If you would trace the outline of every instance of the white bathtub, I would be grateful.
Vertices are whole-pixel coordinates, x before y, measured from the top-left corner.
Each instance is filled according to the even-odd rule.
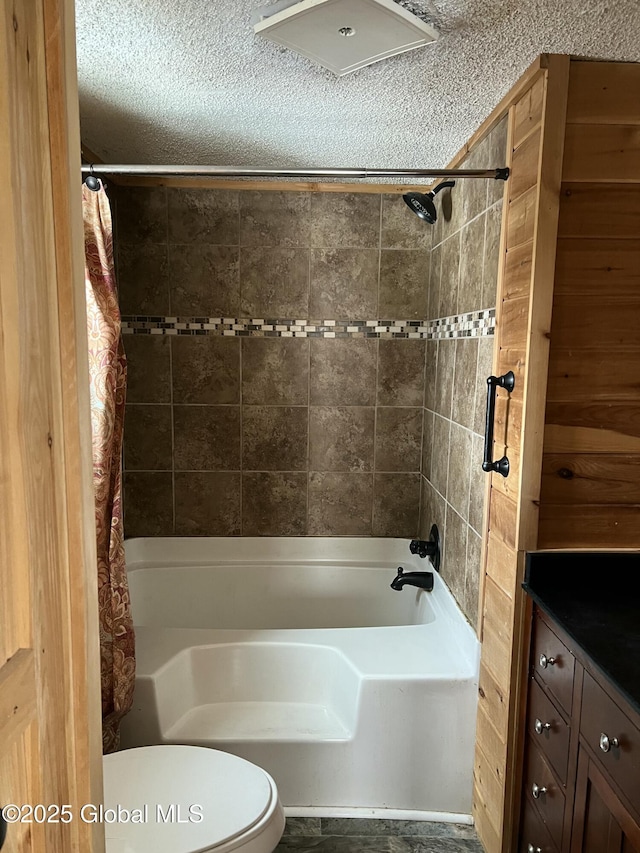
[[[410,554],[407,540],[355,538],[171,538],[127,540],[127,561],[137,639],[137,673],[134,706],[122,725],[122,747],[162,743],[207,745],[235,753],[265,768],[275,779],[288,815],[361,816],[470,821],[479,643],[438,574],[432,594],[407,586],[399,593],[389,588],[399,566],[406,570],[431,570],[430,563]]]

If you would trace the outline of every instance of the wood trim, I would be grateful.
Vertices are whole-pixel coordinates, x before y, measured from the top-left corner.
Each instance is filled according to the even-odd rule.
[[[517,845],[521,799],[521,782],[524,771],[524,755],[526,728],[527,679],[532,617],[532,606],[530,600],[521,587],[524,576],[525,553],[519,550],[518,555],[514,596],[514,628],[512,638],[512,647],[509,704],[509,727],[507,739],[507,753],[505,799],[505,812],[503,838],[503,853],[508,853]]]
[[[498,774],[504,781],[498,796],[502,817],[499,835],[502,853],[516,849],[523,759],[526,684],[531,608],[520,587],[524,570],[524,550],[535,546],[537,531],[537,504],[540,489],[547,371],[559,205],[569,71],[569,57],[549,56],[546,78],[534,93],[525,91],[510,116],[510,150],[513,146],[517,113],[519,146],[512,157],[513,171],[508,187],[496,326],[499,349],[496,356],[500,372],[514,364],[519,387],[513,396],[513,415],[519,422],[510,424],[510,406],[502,407],[500,442],[505,438],[511,445],[516,481],[508,487],[493,477],[489,515],[489,548],[511,556],[511,564],[497,567],[501,588],[511,596],[512,608],[508,615],[495,608],[497,586],[485,578],[482,665],[488,664],[501,683],[509,715],[502,735],[505,741],[504,774]],[[489,811],[498,804],[488,804],[485,791],[483,808]],[[511,293],[507,274],[517,279]],[[476,764],[482,759],[482,750],[476,750]],[[535,124],[541,114],[542,120],[539,132]],[[489,569],[486,560],[482,568],[487,575]],[[521,353],[515,361],[508,355]]]
[[[531,608],[520,586],[524,576],[524,552],[537,547],[538,517],[544,432],[544,420],[555,263],[570,65],[569,56],[551,56],[549,61],[538,172],[538,200],[536,213],[527,341],[528,355],[523,399],[522,446],[517,523],[517,548],[519,555],[515,578],[515,599],[509,706],[509,724],[503,842],[504,853],[517,847],[524,749],[526,694]]]
[[[536,503],[539,499],[540,489],[546,394],[546,380],[549,358],[549,339],[553,302],[553,289],[563,154],[563,148],[570,61],[568,57],[553,56],[550,62],[546,96],[539,175],[539,197],[535,230],[527,339],[528,357],[523,402],[523,417],[522,430],[527,439],[526,452],[522,454],[522,465],[520,477],[520,501],[518,519],[518,551],[530,550],[536,547],[537,525]]]
[[[483,639],[485,586],[487,574],[488,545],[489,541],[488,533],[491,498],[491,477],[487,475],[484,490],[483,526],[484,534],[482,538],[480,571],[479,576],[479,595],[477,625],[477,634],[481,643]],[[505,282],[508,278],[507,274],[506,259],[507,229],[509,213],[508,199],[504,198],[502,206],[498,271],[497,281],[496,328],[500,328],[502,323],[502,300],[499,296],[505,288]],[[511,168],[513,153],[513,134],[514,112],[515,108],[512,104],[509,108],[509,118],[507,132],[506,166]],[[498,342],[494,341],[492,364],[492,375],[497,375],[500,355]],[[502,119],[501,114],[497,120]]]
[[[105,179],[121,186],[146,187],[166,187],[185,188],[274,192],[348,193],[391,194],[400,194],[412,191],[426,192],[431,185],[427,177],[422,184],[351,183],[272,180],[247,180],[200,177],[125,176],[115,176]]]
[[[66,532],[69,573],[67,587],[72,678],[72,717],[74,774],[77,802],[101,803],[103,798],[100,657],[98,618],[97,569],[93,473],[84,274],[84,232],[78,176],[81,161],[74,8],[72,0],[45,0],[45,26],[49,35],[46,46],[50,144],[57,191],[52,194],[56,255],[60,361],[64,447],[64,481],[70,485],[66,490]],[[104,832],[100,825],[75,821],[76,842],[80,848],[100,853],[104,848]]]
[[[493,480],[484,529],[484,557],[481,569],[483,584],[482,658],[479,707],[491,707],[497,738],[477,739],[475,763],[474,812],[480,837],[486,849],[496,853],[510,849],[511,825],[506,795],[510,785],[509,740],[513,700],[510,680],[514,601],[513,568],[501,561],[500,565],[488,565],[494,554],[509,555],[515,560],[517,506],[497,488]],[[494,353],[494,373],[502,372],[504,357],[510,352],[504,348],[505,317],[514,303],[527,302],[531,277],[524,282],[522,272],[509,256],[517,244],[526,244],[533,236],[533,216],[537,207],[537,194],[534,186],[520,195],[519,201],[513,204],[511,182],[509,182],[503,211],[496,313],[496,347]],[[500,644],[487,607],[495,597],[498,588],[509,603],[509,616],[504,627],[507,633]],[[491,758],[500,778],[496,777],[497,785],[483,791],[480,778],[486,749],[490,751],[495,743],[505,743]],[[527,127],[527,120],[517,102],[510,107],[508,135],[508,165],[513,166],[514,137],[517,117],[519,127]],[[537,96],[533,97],[525,88],[519,100],[536,111]],[[506,300],[514,270],[517,276],[516,299]],[[522,168],[530,168],[537,175],[537,158],[532,165],[529,156],[522,160]],[[525,349],[526,322],[522,328],[522,340],[516,341],[519,349]],[[519,356],[508,359],[509,366],[516,361],[526,369],[526,364]],[[532,251],[530,245],[516,258],[520,260]],[[493,676],[488,668],[488,664],[501,672]],[[540,79],[529,83],[540,91]],[[522,389],[518,387],[516,396],[521,399]],[[495,660],[496,655],[503,657],[504,661]],[[541,86],[546,90],[544,77]],[[521,371],[518,367],[518,385]]]
[[[90,445],[89,395],[84,304],[83,224],[79,203],[79,131],[72,0],[29,0],[4,4],[0,19],[0,75],[9,84],[0,88],[0,172],[4,180],[0,202],[0,435],[3,447],[1,476],[2,564],[3,597],[10,594],[10,618],[0,623],[3,683],[1,703],[11,703],[9,720],[2,719],[3,738],[11,729],[17,735],[0,762],[3,795],[18,803],[70,804],[76,817],[70,824],[50,823],[26,826],[23,837],[17,828],[11,848],[26,851],[104,851],[103,826],[80,821],[77,809],[86,802],[101,802],[101,740],[94,511]]]
[[[42,0],[30,0],[20,4],[4,4],[0,17],[0,76],[9,81],[0,97],[0,168],[3,190],[0,200],[0,288],[2,387],[3,457],[8,457],[2,483],[2,534],[10,560],[0,568],[3,578],[22,574],[26,582],[11,607],[24,615],[19,637],[12,628],[9,641],[32,651],[34,665],[35,720],[13,746],[14,759],[5,767],[4,790],[26,792],[25,803],[74,803],[75,792],[73,731],[70,718],[72,668],[69,646],[70,621],[67,608],[68,560],[64,512],[67,487],[63,472],[64,443],[60,383],[53,201],[49,112],[55,107],[49,101],[45,49],[47,37]],[[65,850],[60,825],[42,824],[38,850]],[[69,831],[75,840],[77,830],[73,826]],[[25,844],[24,851],[32,851],[32,843]]]

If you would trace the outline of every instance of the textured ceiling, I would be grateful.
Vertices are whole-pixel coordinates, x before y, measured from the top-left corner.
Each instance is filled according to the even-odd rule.
[[[540,52],[570,53],[592,58],[640,61],[640,0],[435,0],[433,20],[442,34],[437,43],[365,68],[341,78],[253,34],[250,15],[262,0],[76,0],[81,121],[83,141],[107,162],[198,164],[276,167],[426,168],[444,166]]]

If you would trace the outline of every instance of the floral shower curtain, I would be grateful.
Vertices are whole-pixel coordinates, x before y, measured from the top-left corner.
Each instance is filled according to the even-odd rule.
[[[114,273],[112,225],[109,200],[101,183],[97,192],[82,185],[85,246],[85,280],[87,311],[93,458],[93,476],[96,510],[97,555],[103,733],[103,752],[113,752],[119,747],[119,721],[131,708],[135,673],[134,635],[124,555],[121,492],[121,458],[126,382],[126,362],[121,336],[121,321]]]

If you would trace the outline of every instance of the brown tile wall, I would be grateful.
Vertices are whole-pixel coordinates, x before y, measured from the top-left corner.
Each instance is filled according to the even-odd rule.
[[[125,449],[125,535],[364,535],[426,538],[435,521],[443,538],[442,574],[472,624],[477,616],[484,475],[481,470],[486,378],[491,373],[493,337],[433,341],[126,335],[129,375]],[[438,224],[430,228],[408,213],[401,196],[120,188],[117,199],[117,262],[122,314],[333,319],[431,319],[494,306],[503,183],[460,180],[454,189],[440,194]],[[506,123],[501,124],[471,152],[463,166],[488,168],[505,163]]]
[[[442,575],[472,625],[476,625],[478,606],[481,534],[486,474],[482,470],[487,377],[491,374],[494,337],[427,340],[426,362],[420,536],[427,539],[432,523],[438,524],[443,543]],[[460,181],[451,191],[443,191],[442,205],[449,218],[439,217],[434,230],[429,289],[429,316],[444,316],[495,306],[502,204],[503,182]],[[462,168],[491,168],[504,163],[506,148],[506,119],[467,156]]]
[[[125,446],[125,535],[361,535],[414,537],[418,532],[423,414],[425,341],[395,340],[126,335],[124,339],[129,368]],[[400,195],[245,192],[151,188],[119,188],[116,199],[118,281],[123,315],[314,318],[319,319],[426,318],[432,230],[409,213]]]

